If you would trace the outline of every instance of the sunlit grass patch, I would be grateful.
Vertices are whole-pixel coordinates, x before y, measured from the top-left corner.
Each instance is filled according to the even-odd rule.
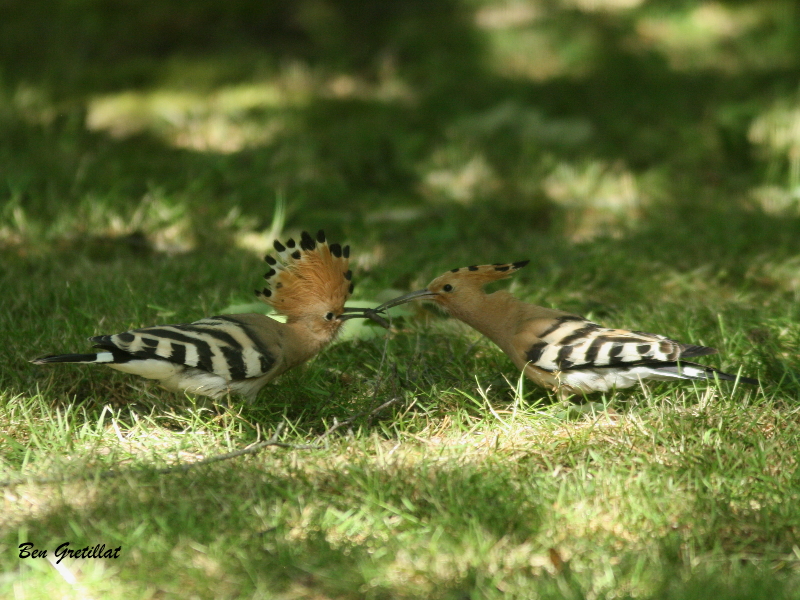
[[[185,202],[165,194],[163,190],[152,190],[134,205],[122,210],[109,206],[99,198],[87,197],[70,213],[66,213],[56,222],[44,223],[34,215],[29,215],[20,203],[12,201],[6,206],[6,224],[0,227],[0,243],[10,248],[19,248],[38,253],[47,253],[51,246],[90,248],[94,245],[96,254],[102,254],[104,250],[111,254],[115,245],[119,248],[128,247],[134,252],[146,253],[152,251],[170,254],[186,253],[196,247],[196,233]]]
[[[513,101],[505,101],[458,120],[448,128],[446,141],[435,148],[418,167],[422,180],[421,190],[425,197],[434,202],[451,201],[468,204],[487,199],[528,202],[537,202],[547,190],[548,180],[562,166],[553,156],[560,151],[572,151],[591,139],[594,132],[590,123],[582,119],[548,118],[533,107]]]
[[[562,421],[545,411],[520,408],[511,428],[498,429],[488,407],[466,419],[459,417],[444,427],[434,422],[394,441],[376,432],[334,439],[326,452],[267,451],[259,457],[156,482],[145,474],[114,483],[73,486],[66,506],[50,505],[48,521],[57,537],[60,509],[78,521],[79,540],[101,536],[133,549],[125,561],[112,565],[130,576],[143,567],[151,571],[150,581],[166,592],[211,586],[219,593],[275,586],[286,593],[341,593],[385,590],[401,596],[440,595],[448,589],[486,589],[497,595],[523,595],[536,588],[567,585],[595,596],[623,587],[641,595],[652,592],[681,567],[664,560],[664,552],[682,552],[695,573],[723,557],[714,549],[715,527],[689,528],[697,510],[723,489],[735,490],[734,473],[744,468],[792,486],[789,474],[763,468],[763,457],[781,461],[775,450],[798,433],[795,421],[774,427],[784,417],[770,404],[747,404],[750,413],[721,397],[707,397],[700,406],[691,392],[662,406],[663,394],[631,413],[602,412],[573,421]],[[742,511],[775,511],[774,496],[748,496],[747,488],[738,496],[746,503],[731,514],[710,512],[717,526],[731,527],[730,549],[746,557],[748,540],[735,541]],[[767,560],[787,560],[780,550],[782,525],[773,519],[760,526],[770,544],[777,544]],[[159,564],[169,557],[199,577],[171,581]],[[762,452],[742,462],[739,453],[764,431],[770,432]],[[201,517],[210,511],[239,527],[224,531]],[[383,424],[391,429],[401,427],[413,410]],[[150,558],[136,551],[146,531]],[[708,423],[714,423],[716,435],[705,435]],[[345,577],[333,577],[336,569],[345,569]],[[94,591],[100,583],[86,576]],[[129,527],[141,533],[126,538]],[[252,572],[250,584],[239,575]]]
[[[766,27],[779,27],[792,10],[788,3],[775,2],[766,10],[756,9],[753,5],[730,6],[717,2],[703,2],[689,10],[668,14],[644,16],[638,23],[636,30],[641,42],[658,49],[664,53],[673,68],[680,70],[715,69],[731,72],[737,72],[745,69],[772,68],[788,57],[780,51],[772,53],[773,48],[760,46],[761,52],[750,52],[751,38],[757,38],[760,30]]]
[[[200,151],[235,152],[247,147],[268,143],[283,130],[283,119],[278,115],[268,113],[276,107],[283,108],[301,100],[294,100],[274,87],[253,85],[218,91],[214,94],[180,91],[128,92],[92,99],[88,106],[86,124],[88,129],[94,131],[106,131],[114,137],[122,138],[148,131],[157,135],[176,147]]]
[[[566,209],[565,234],[575,241],[591,239],[599,235],[620,235],[628,228],[635,225],[641,217],[642,209],[646,204],[634,174],[620,165],[611,166],[596,162],[581,166],[558,164],[542,183],[543,190],[554,203]]]
[[[335,76],[315,74],[306,64],[295,62],[280,70],[275,76],[259,82],[220,87],[211,92],[202,90],[160,88],[150,91],[128,91],[91,98],[87,104],[86,127],[91,131],[103,131],[119,139],[146,132],[155,135],[174,147],[204,152],[231,153],[258,146],[270,145],[292,125],[293,113],[318,98],[363,99],[384,101],[407,100],[412,96],[408,87],[399,80],[389,61],[376,84],[347,74]]]
[[[765,70],[792,63],[792,58],[779,39],[791,35],[785,28],[792,17],[792,6],[788,1],[768,4],[733,6],[718,2],[702,2],[670,11],[646,5],[639,0],[573,0],[551,3],[534,1],[513,0],[506,2],[482,2],[476,14],[476,24],[487,32],[490,43],[493,67],[504,75],[542,81],[565,77],[578,79],[591,75],[596,60],[605,52],[607,39],[592,17],[599,15],[619,17],[625,28],[624,45],[626,50],[635,52],[656,51],[666,59],[673,70],[688,72],[709,69],[729,73],[739,73],[749,70]],[[770,38],[765,31],[779,30],[783,33]],[[566,34],[565,21],[571,24]]]
[[[766,183],[753,189],[751,195],[756,205],[769,214],[793,216],[800,214],[800,108],[794,103],[781,102],[774,105],[759,115],[752,121],[748,133],[748,138],[754,145],[766,171]]]
[[[543,81],[557,77],[579,77],[586,74],[591,66],[590,56],[593,42],[590,31],[574,27],[568,40],[563,39],[551,26],[551,15],[560,10],[570,10],[571,6],[561,6],[542,2],[513,0],[506,2],[487,2],[482,4],[475,14],[476,25],[485,31],[490,44],[491,66],[505,76],[528,78],[535,81]]]

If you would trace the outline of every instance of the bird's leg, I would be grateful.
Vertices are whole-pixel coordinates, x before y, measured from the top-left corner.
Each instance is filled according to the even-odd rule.
[[[558,385],[554,390],[560,402],[567,402],[575,394],[569,387],[562,385]]]
[[[555,392],[560,402],[564,402],[568,401],[570,397],[574,395],[574,390],[561,382],[561,371],[556,371],[554,375],[556,381],[553,387],[553,391]]]

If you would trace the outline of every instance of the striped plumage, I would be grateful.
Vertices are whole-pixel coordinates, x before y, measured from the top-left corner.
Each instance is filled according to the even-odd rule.
[[[504,290],[486,294],[482,288],[490,282],[506,278],[529,262],[523,261],[514,263],[476,266],[454,269],[436,278],[424,289],[391,300],[375,310],[380,311],[416,299],[434,301],[452,315],[476,329],[497,344],[526,375],[537,384],[557,390],[563,395],[588,393],[632,386],[643,380],[713,379],[734,380],[738,378],[713,368],[684,360],[718,352],[713,348],[681,343],[659,335],[636,331],[605,328],[580,316],[522,302]],[[741,382],[757,384],[757,380],[740,377]]]
[[[290,239],[285,245],[275,240],[277,258],[265,257],[271,267],[266,276],[268,287],[256,292],[257,296],[287,317],[286,324],[257,313],[215,316],[187,324],[157,326],[89,338],[99,350],[95,353],[48,356],[32,360],[35,364],[58,363],[101,363],[117,370],[157,380],[166,388],[219,398],[229,393],[238,393],[252,400],[264,385],[285,371],[310,359],[335,338],[344,320],[362,315],[344,306],[353,288],[349,267],[349,247],[326,243],[324,232],[320,231],[315,239],[304,231],[299,244]]]

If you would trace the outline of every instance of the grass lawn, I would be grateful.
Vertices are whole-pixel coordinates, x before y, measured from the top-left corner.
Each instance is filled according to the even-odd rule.
[[[134,10],[100,2],[80,10],[64,1],[53,14],[36,1],[0,20],[0,353],[0,596],[11,598],[555,598],[772,599],[800,597],[800,161],[796,7],[791,2],[739,3],[544,2],[488,0],[384,3],[300,2],[292,10],[237,0],[227,10],[201,0],[184,11],[153,0]],[[392,332],[350,321],[341,339],[311,362],[270,383],[252,406],[233,398],[217,405],[167,392],[143,379],[88,365],[35,366],[26,361],[42,354],[89,351],[88,336],[250,309],[267,267],[262,258],[273,237],[320,229],[353,249],[355,300],[369,305],[418,287],[454,266],[532,259],[506,286],[520,298],[584,315],[604,325],[648,331],[721,350],[703,363],[761,380],[761,387],[716,383],[655,384],[564,403],[522,379],[499,348],[458,322],[417,304],[397,312]],[[62,558],[54,552],[63,544],[119,549],[119,558]],[[189,465],[275,437],[281,444],[223,461]],[[19,557],[24,542],[48,553],[46,558]],[[42,26],[46,40],[24,34]]]

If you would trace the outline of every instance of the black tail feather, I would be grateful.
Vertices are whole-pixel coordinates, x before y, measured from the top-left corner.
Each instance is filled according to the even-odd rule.
[[[683,374],[689,379],[703,379],[712,380],[716,378],[720,380],[735,381],[752,385],[760,385],[757,379],[729,374],[709,366],[687,361],[669,363],[658,363],[651,365],[658,370]],[[692,370],[697,369],[703,373],[693,376],[686,372],[687,367]]]
[[[720,380],[737,381],[752,385],[761,385],[757,379],[729,374],[709,366],[688,361],[668,362],[658,362],[643,360],[619,365],[612,365],[593,368],[599,372],[605,369],[631,369],[637,367],[647,367],[656,372],[660,372],[674,376],[679,379],[700,380],[712,380],[716,378]]]
[[[680,357],[696,357],[719,353],[718,350],[714,348],[699,345],[689,344],[681,344],[681,352]]]

